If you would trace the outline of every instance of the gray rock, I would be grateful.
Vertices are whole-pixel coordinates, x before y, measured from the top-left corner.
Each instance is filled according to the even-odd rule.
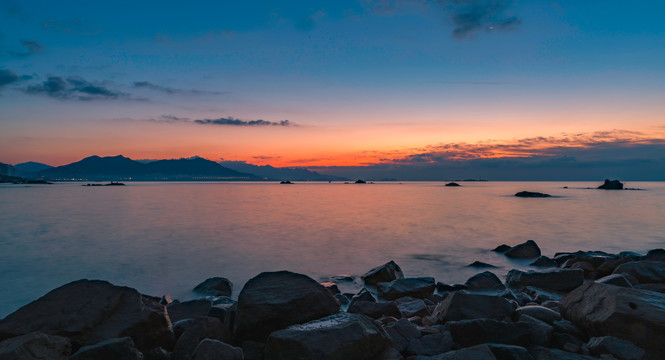
[[[659,261],[635,261],[621,264],[614,270],[613,274],[628,274],[636,278],[640,284],[645,283],[665,283],[665,262]]]
[[[435,289],[435,282],[434,278],[428,277],[420,277],[416,278],[405,278],[399,279],[389,282],[381,282],[377,284],[377,289],[379,296],[389,300],[393,300],[407,296],[417,298],[426,298],[432,295]]]
[[[206,338],[226,342],[231,342],[231,335],[229,331],[219,319],[208,317],[202,317],[195,319],[191,326],[181,335],[177,341],[172,354],[172,360],[189,360],[196,348],[202,340]]]
[[[405,351],[409,345],[410,342],[414,339],[421,336],[420,332],[416,326],[412,324],[409,320],[403,318],[390,325],[385,327],[386,332],[390,337],[392,341],[394,348],[401,352]]]
[[[555,260],[552,259],[546,256],[541,256],[531,263],[530,266],[539,267],[556,267],[558,266]]]
[[[510,246],[505,244],[501,244],[491,251],[497,252],[504,253],[512,248]]]
[[[70,358],[70,360],[143,360],[143,354],[135,348],[132,339],[128,337],[107,340],[94,345],[90,345],[82,347],[73,355]]]
[[[338,359],[359,360],[376,358],[391,346],[390,338],[380,324],[363,315],[340,313],[300,325],[294,325],[282,330],[273,332],[269,337],[266,343],[265,354],[265,360],[288,360],[292,359],[313,360],[327,360]]]
[[[544,346],[549,346],[554,332],[553,326],[550,325],[545,322],[527,315],[521,315],[519,322],[525,323],[529,326],[530,332],[530,343],[532,344]]]
[[[515,246],[505,252],[505,256],[512,258],[537,258],[541,255],[541,251],[535,241],[529,240],[524,243]]]
[[[406,351],[407,354],[412,355],[435,355],[444,353],[452,350],[454,344],[450,333],[446,332],[441,332],[423,336],[419,338],[412,339]]]
[[[584,332],[579,327],[568,320],[563,319],[563,320],[556,321],[552,324],[555,332],[560,333],[564,333],[572,335],[584,341],[586,341],[588,338]]]
[[[665,349],[662,338],[665,333],[665,294],[645,290],[626,288],[590,282],[576,289],[565,296],[560,302],[562,315],[583,329],[591,336],[604,336],[609,335],[629,340],[647,352],[647,359],[665,359]]]
[[[213,305],[206,316],[211,317],[217,318],[221,321],[226,324],[229,329],[233,329],[233,323],[235,315],[237,311],[237,303],[231,303],[229,304],[225,304]]]
[[[556,269],[540,272],[531,271],[525,272],[518,270],[510,270],[506,278],[506,284],[511,287],[519,287],[532,286],[547,290],[560,291],[571,291],[584,283],[584,271],[580,269]]]
[[[619,180],[613,180],[605,179],[604,183],[602,185],[598,186],[598,189],[613,190],[622,190],[624,186]]]
[[[284,328],[290,325],[302,323],[321,318],[339,312],[340,305],[333,295],[316,281],[304,275],[285,271],[265,272],[249,280],[241,291],[238,301],[238,308],[234,324],[234,337],[238,343],[247,340],[264,341],[271,332]]]
[[[525,191],[521,191],[517,193],[513,196],[519,197],[530,198],[536,198],[551,197],[551,195],[543,193],[537,192]]]
[[[422,317],[430,315],[430,312],[424,300],[408,297],[404,297],[395,301],[399,310],[404,317],[409,318],[414,316],[418,316]]]
[[[364,288],[362,288],[358,293],[352,296],[349,305],[349,309],[353,304],[353,303],[357,301],[361,301],[376,302],[375,298],[368,289]]]
[[[519,308],[515,310],[517,316],[520,320],[522,315],[527,315],[550,324],[550,325],[554,323],[554,321],[562,320],[561,314],[547,307],[536,305],[527,305]]]
[[[589,350],[592,355],[598,355],[608,354],[613,356],[620,360],[640,360],[644,358],[645,354],[644,350],[634,345],[632,342],[611,336],[605,336],[603,337],[595,337],[590,339],[588,343]]]
[[[551,349],[543,347],[538,346],[534,346],[529,348],[529,353],[537,360],[597,360],[596,358],[589,356],[582,355],[573,353],[567,351],[556,349]]]
[[[467,347],[485,343],[493,343],[525,346],[529,344],[531,327],[527,324],[522,322],[507,322],[490,319],[475,319],[471,320],[450,321],[445,324],[446,331],[450,332],[455,343],[459,344],[463,347]]]
[[[212,302],[207,299],[198,299],[184,302],[176,302],[172,303],[166,307],[171,322],[174,323],[184,319],[201,317],[208,315],[212,306]]]
[[[642,260],[661,261],[665,261],[665,249],[659,248],[660,249],[655,249],[648,251],[648,252],[642,259]]]
[[[138,349],[146,351],[159,346],[170,350],[173,343],[173,334],[170,322],[164,306],[153,300],[144,297],[135,289],[113,285],[105,281],[95,280],[79,280],[60,287],[50,292],[6,317],[0,323],[0,340],[37,331],[52,335],[64,336],[70,339],[74,348],[95,344],[107,339],[130,336]]]
[[[195,287],[194,291],[215,296],[224,296],[231,297],[233,289],[233,284],[229,279],[222,277],[214,277],[206,280]]]
[[[467,266],[467,267],[482,268],[496,268],[498,267],[484,262],[478,261],[474,261],[474,262],[468,265]]]
[[[383,316],[392,316],[397,318],[401,317],[401,313],[396,303],[391,301],[392,302],[375,302],[361,301],[357,301],[352,303],[349,307],[347,311],[348,313],[361,314],[368,316],[372,318],[377,319]]]
[[[64,337],[48,335],[40,332],[33,332],[20,336],[11,338],[0,342],[0,359],[5,360],[40,360],[44,359],[55,360],[67,360],[71,352],[71,344],[69,339]]]
[[[404,276],[401,269],[394,261],[390,261],[390,262],[372,269],[362,276],[363,281],[368,285],[375,285],[381,282],[388,282],[403,278]]]
[[[194,319],[189,318],[191,319],[184,319],[173,323],[173,328],[174,334],[176,339],[180,337],[194,322]]]
[[[488,271],[483,272],[473,276],[466,281],[465,284],[468,290],[474,291],[497,290],[501,290],[505,289],[505,287],[499,278],[494,274]]]
[[[418,356],[414,358],[417,360],[534,360],[534,359],[525,348],[519,346],[498,344],[482,344],[434,356]]]
[[[341,294],[341,293],[336,283],[332,282],[322,282],[321,285],[329,291],[333,295]]]
[[[195,349],[190,359],[193,360],[243,360],[243,352],[241,348],[235,347],[218,340],[208,339],[203,339]]]
[[[603,284],[632,288],[633,286],[623,274],[613,274],[601,278],[596,280],[596,282]]]
[[[433,313],[432,317],[434,317],[438,323],[444,323],[448,321],[453,321],[484,318],[500,320],[509,319],[513,313],[514,309],[508,300],[498,296],[481,294],[474,294],[463,292],[455,292],[438,304]]]

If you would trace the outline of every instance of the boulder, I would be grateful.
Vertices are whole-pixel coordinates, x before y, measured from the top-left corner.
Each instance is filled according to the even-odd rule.
[[[523,347],[511,345],[495,344],[482,344],[471,347],[461,349],[434,356],[419,356],[415,357],[415,360],[534,360],[527,350]]]
[[[48,335],[40,332],[33,332],[20,336],[11,338],[0,342],[0,359],[5,360],[40,360],[44,359],[55,360],[67,360],[71,352],[71,344],[69,339],[64,337]]]
[[[106,281],[94,280],[78,280],[55,289],[40,298],[21,308],[0,321],[0,339],[11,337],[38,331],[51,335],[57,335],[70,338],[74,350],[82,346],[95,344],[107,339],[130,336],[137,348],[146,351],[159,346],[169,350],[173,345],[173,333],[168,315],[164,306],[155,301],[144,297],[136,290],[128,287],[116,286]]]
[[[525,191],[521,191],[517,193],[513,196],[519,197],[532,198],[536,198],[551,197],[551,195],[543,193],[537,192]]]
[[[492,251],[497,252],[504,253],[512,248],[511,247],[511,246],[505,244],[501,244],[492,250]]]
[[[144,358],[142,353],[135,348],[132,339],[127,337],[106,340],[94,345],[85,346],[79,349],[75,354],[70,357],[70,360],[143,360]]]
[[[647,359],[665,359],[665,348],[662,341],[665,330],[665,294],[644,290],[620,287],[592,282],[590,282],[574,290],[565,296],[560,302],[561,311],[563,316],[583,329],[591,336],[613,336],[628,340],[645,350],[647,354]]]
[[[421,336],[420,332],[416,326],[412,324],[409,320],[403,318],[390,325],[385,327],[386,332],[390,337],[392,341],[394,348],[401,352],[405,351],[409,345],[411,341],[416,338]]]
[[[612,285],[623,287],[627,287],[632,288],[633,286],[623,274],[613,274],[601,278],[596,280],[596,282],[603,284]]]
[[[426,298],[433,294],[435,287],[435,280],[431,277],[419,277],[417,278],[405,278],[394,280],[390,282],[381,282],[377,284],[377,290],[380,296],[386,299],[393,300],[407,296],[417,298]]]
[[[338,312],[340,307],[339,303],[329,291],[308,276],[285,271],[265,272],[249,280],[242,289],[238,299],[238,307],[234,323],[234,338],[240,343],[246,340],[265,341],[269,334],[290,325],[303,323],[324,317]]]
[[[266,343],[265,354],[265,360],[288,360],[292,359],[313,360],[322,360],[343,359],[354,360],[373,359],[392,346],[390,338],[380,324],[363,315],[340,313],[300,325],[294,325],[282,330],[271,333]]]
[[[572,353],[567,351],[556,349],[552,349],[539,346],[534,346],[529,348],[529,352],[535,360],[596,360],[598,359],[593,357]]]
[[[634,261],[625,263],[615,268],[613,274],[628,274],[636,278],[641,283],[665,283],[665,262],[661,261],[652,261],[645,260],[641,261]]]
[[[527,324],[529,328],[530,337],[529,339],[531,344],[539,345],[544,346],[549,346],[554,332],[553,326],[550,325],[545,322],[527,315],[521,315],[519,322]]]
[[[233,284],[229,279],[222,277],[215,277],[207,279],[195,287],[194,291],[205,294],[216,296],[224,296],[231,297],[233,289]]]
[[[190,359],[193,360],[243,360],[243,351],[241,348],[235,347],[218,340],[210,339],[203,339],[195,349]]]
[[[351,297],[351,300],[349,304],[349,309],[353,304],[354,302],[359,301],[376,302],[375,298],[366,288],[362,288],[359,292]]]
[[[450,332],[437,332],[439,333],[430,334],[417,338],[412,339],[406,351],[407,354],[412,355],[436,355],[451,351],[454,345]]]
[[[560,333],[569,334],[576,337],[585,342],[588,338],[585,332],[579,328],[579,327],[568,320],[562,319],[564,320],[555,321],[552,323],[555,332]]]
[[[621,190],[624,188],[624,184],[622,183],[618,180],[613,180],[605,179],[604,183],[602,185],[598,186],[598,189],[613,190]]]
[[[265,344],[260,342],[252,341],[246,341],[242,343],[242,349],[244,357],[244,360],[263,360],[264,358]]]
[[[207,299],[198,299],[194,300],[181,302],[173,302],[166,307],[171,322],[174,323],[184,319],[201,317],[208,315],[212,306],[212,302]]]
[[[541,272],[531,271],[525,272],[518,270],[510,270],[506,278],[506,284],[511,287],[522,287],[531,286],[547,290],[560,291],[571,291],[584,283],[584,271],[580,269],[554,269]]]
[[[333,295],[341,294],[341,292],[338,287],[336,283],[328,281],[329,282],[321,282],[320,284],[329,291]]]
[[[381,282],[388,282],[404,278],[401,268],[393,261],[392,261],[372,269],[362,276],[363,281],[368,285],[375,285]]]
[[[494,274],[488,271],[483,272],[473,276],[466,281],[465,284],[468,290],[475,291],[497,290],[501,290],[505,289],[505,287],[499,278]]]
[[[194,319],[190,318],[188,319],[184,319],[173,323],[173,329],[176,340],[177,339],[194,323]]]
[[[153,349],[146,354],[144,354],[144,360],[171,360],[171,353],[160,347],[158,347]]]
[[[219,319],[208,317],[201,317],[194,320],[190,327],[179,337],[175,345],[172,355],[172,360],[189,360],[196,348],[202,340],[206,338],[226,342],[230,342],[232,339],[229,331]]]
[[[491,264],[479,261],[474,261],[474,262],[468,265],[467,266],[467,267],[482,268],[497,268],[497,266],[491,265]]]
[[[594,337],[589,340],[588,345],[589,350],[592,355],[600,356],[605,354],[613,356],[620,360],[640,360],[644,358],[645,354],[644,350],[636,346],[629,341],[616,338],[612,336],[605,336],[601,337]]]
[[[383,316],[392,316],[398,318],[402,316],[401,312],[395,302],[391,301],[389,302],[380,302],[358,301],[354,301],[349,307],[347,311],[349,313],[362,314],[370,317],[374,319],[377,319]]]
[[[534,240],[527,240],[526,242],[515,246],[511,248],[504,253],[506,257],[513,258],[537,258],[542,255],[540,249]]]
[[[531,263],[530,266],[539,267],[556,267],[558,266],[555,260],[552,259],[546,256],[541,256]]]
[[[659,248],[657,249],[653,249],[649,251],[648,251],[646,255],[642,257],[642,260],[661,261],[665,261],[665,249]]]
[[[453,293],[436,306],[432,316],[439,323],[444,323],[449,321],[453,321],[484,318],[500,320],[509,319],[514,311],[513,305],[507,300],[499,296],[480,294],[474,294],[460,291]]]
[[[404,317],[409,318],[416,316],[429,316],[430,312],[424,300],[415,298],[408,297],[404,297],[395,301],[399,310]]]
[[[445,324],[446,331],[450,333],[454,342],[464,347],[487,343],[495,343],[526,346],[530,343],[531,328],[526,322],[507,322],[490,319],[474,319],[472,320],[450,321]]]
[[[561,314],[547,307],[536,305],[528,305],[516,309],[515,312],[517,316],[518,320],[520,320],[522,315],[526,315],[537,319],[545,322],[551,325],[556,321],[562,320]]]

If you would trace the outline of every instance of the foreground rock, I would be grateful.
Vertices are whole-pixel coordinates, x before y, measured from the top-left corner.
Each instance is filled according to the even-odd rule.
[[[622,183],[618,180],[613,180],[605,179],[604,183],[602,185],[598,186],[598,189],[615,190],[619,190],[623,189],[624,185],[623,183]]]
[[[294,325],[286,329],[277,331],[271,334],[266,343],[265,354],[265,360],[289,360],[293,359],[308,360],[326,360],[339,359],[356,360],[374,359],[391,346],[391,340],[383,328],[377,323],[366,316],[343,313],[339,313],[325,318],[300,325]]]
[[[240,348],[232,346],[218,340],[208,339],[204,339],[199,343],[190,359],[193,360],[243,360],[243,350]]]
[[[533,358],[525,348],[520,346],[497,344],[482,344],[475,346],[453,351],[434,356],[419,356],[414,359],[416,360],[533,360]],[[572,360],[572,358],[556,358],[562,360]]]
[[[538,192],[522,191],[517,193],[513,196],[519,197],[534,198],[551,197],[551,195],[543,193]]]
[[[527,240],[526,242],[515,246],[509,249],[504,253],[506,257],[513,258],[525,259],[532,258],[537,258],[541,255],[541,251],[535,241],[531,240]]]
[[[219,319],[208,317],[202,317],[194,319],[192,323],[182,335],[178,339],[175,345],[172,356],[172,360],[189,360],[194,352],[196,348],[203,339],[208,339],[219,340],[225,342],[231,342],[232,338],[230,332]]]
[[[238,301],[234,329],[234,338],[239,343],[246,340],[264,341],[270,333],[294,324],[299,324],[318,319],[338,312],[340,307],[339,303],[329,291],[317,282],[309,277],[304,275],[286,271],[264,272],[249,280],[241,291]]]
[[[132,288],[117,286],[105,281],[95,280],[79,280],[60,287],[14,312],[0,322],[0,339],[16,336],[36,331],[69,338],[72,342],[73,348],[77,349],[82,346],[95,344],[108,339],[129,336],[139,350],[146,351],[159,346],[169,350],[173,346],[173,334],[170,321],[163,305],[142,295]]]
[[[71,356],[70,360],[142,360],[144,359],[143,354],[136,349],[130,337],[125,337],[123,338],[119,338],[107,340],[94,345],[85,346],[78,350],[75,354]]]
[[[472,320],[452,321],[445,323],[445,329],[451,334],[454,341],[463,347],[467,347],[485,343],[496,343],[525,346],[529,344],[531,333],[531,328],[526,322],[508,322],[491,319],[474,319]]]
[[[380,296],[386,299],[393,300],[407,296],[415,298],[425,298],[433,294],[435,287],[435,280],[431,277],[419,277],[417,278],[407,278],[399,279],[389,282],[382,282],[377,284],[377,290]]]
[[[484,291],[499,290],[503,290],[505,287],[499,278],[494,274],[488,271],[474,275],[466,281],[464,285],[471,291]]]
[[[514,309],[510,302],[504,298],[497,296],[481,294],[473,294],[460,291],[453,293],[436,306],[432,316],[439,323],[444,323],[448,321],[453,321],[483,318],[501,320],[510,319]]]
[[[638,280],[640,284],[653,283],[665,283],[665,262],[661,261],[636,261],[632,262],[628,262],[618,266],[614,271],[614,274],[628,274]]]
[[[506,284],[511,287],[521,287],[532,286],[547,290],[560,291],[571,291],[584,283],[584,271],[581,269],[556,269],[542,272],[531,271],[525,272],[518,270],[510,270],[506,278]]]
[[[43,359],[56,360],[67,360],[71,351],[71,344],[69,339],[63,337],[47,335],[40,332],[31,333],[5,340],[0,343],[0,359],[5,360],[39,360]]]
[[[362,276],[363,281],[368,285],[375,285],[381,282],[388,282],[404,278],[401,268],[393,261],[391,261],[381,266],[372,269]]]
[[[188,319],[193,319],[199,317],[208,315],[212,307],[212,302],[207,299],[197,299],[183,302],[173,302],[166,307],[169,317],[172,323],[175,323],[181,320]]]
[[[222,277],[214,277],[206,280],[195,287],[194,291],[215,296],[224,296],[231,297],[233,289],[233,284],[229,279]]]
[[[620,360],[640,360],[644,358],[645,354],[644,350],[636,346],[629,341],[610,336],[603,337],[595,337],[590,339],[588,344],[589,350],[592,355],[602,356],[603,355],[610,355],[615,357]]]
[[[663,346],[663,334],[665,334],[665,294],[649,291],[602,284],[594,282],[590,282],[576,289],[565,296],[560,302],[561,311],[563,316],[583,329],[591,336],[613,336],[628,340],[646,351],[646,359],[665,359],[665,346]]]

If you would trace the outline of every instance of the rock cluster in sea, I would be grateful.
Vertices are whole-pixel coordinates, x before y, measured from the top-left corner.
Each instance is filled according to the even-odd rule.
[[[589,359],[650,360],[665,359],[665,249],[655,249],[644,255],[631,252],[612,254],[596,251],[561,252],[551,258],[543,256],[534,240],[512,247],[505,244],[494,250],[514,258],[533,259],[532,266],[543,267],[542,271],[510,270],[504,281],[491,272],[481,272],[461,284],[443,284],[430,277],[406,278],[398,264],[392,261],[372,269],[361,277],[363,288],[355,294],[340,293],[338,284],[356,280],[353,276],[334,276],[322,284],[305,275],[284,271],[262,273],[247,282],[236,301],[231,298],[233,283],[222,277],[210,278],[195,287],[195,291],[208,296],[196,300],[180,302],[167,296],[156,297],[140,294],[137,290],[98,280],[78,280],[55,289],[0,321],[0,359],[54,359],[199,360],[218,359],[277,360],[296,359],[385,360],[408,359],[426,360],[479,359],[512,360]]]

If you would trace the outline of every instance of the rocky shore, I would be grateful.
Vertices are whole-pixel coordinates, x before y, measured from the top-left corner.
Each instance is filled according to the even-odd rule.
[[[589,359],[648,360],[665,359],[665,249],[655,249],[644,255],[631,252],[612,254],[596,251],[582,251],[543,256],[534,240],[513,247],[505,245],[493,249],[511,258],[533,259],[532,266],[541,267],[539,271],[510,270],[503,281],[490,271],[481,272],[461,284],[443,284],[430,277],[406,278],[398,264],[392,261],[372,269],[362,276],[333,276],[322,283],[305,275],[286,271],[260,273],[245,284],[237,300],[231,298],[233,283],[222,277],[209,278],[195,287],[201,298],[182,302],[170,298],[144,295],[134,289],[99,280],[79,280],[58,288],[0,320],[0,359],[193,360],[225,359],[270,360],[302,359],[379,360],[415,359],[448,360],[456,359],[519,360]],[[348,281],[363,285],[357,293],[341,293],[339,289]]]

